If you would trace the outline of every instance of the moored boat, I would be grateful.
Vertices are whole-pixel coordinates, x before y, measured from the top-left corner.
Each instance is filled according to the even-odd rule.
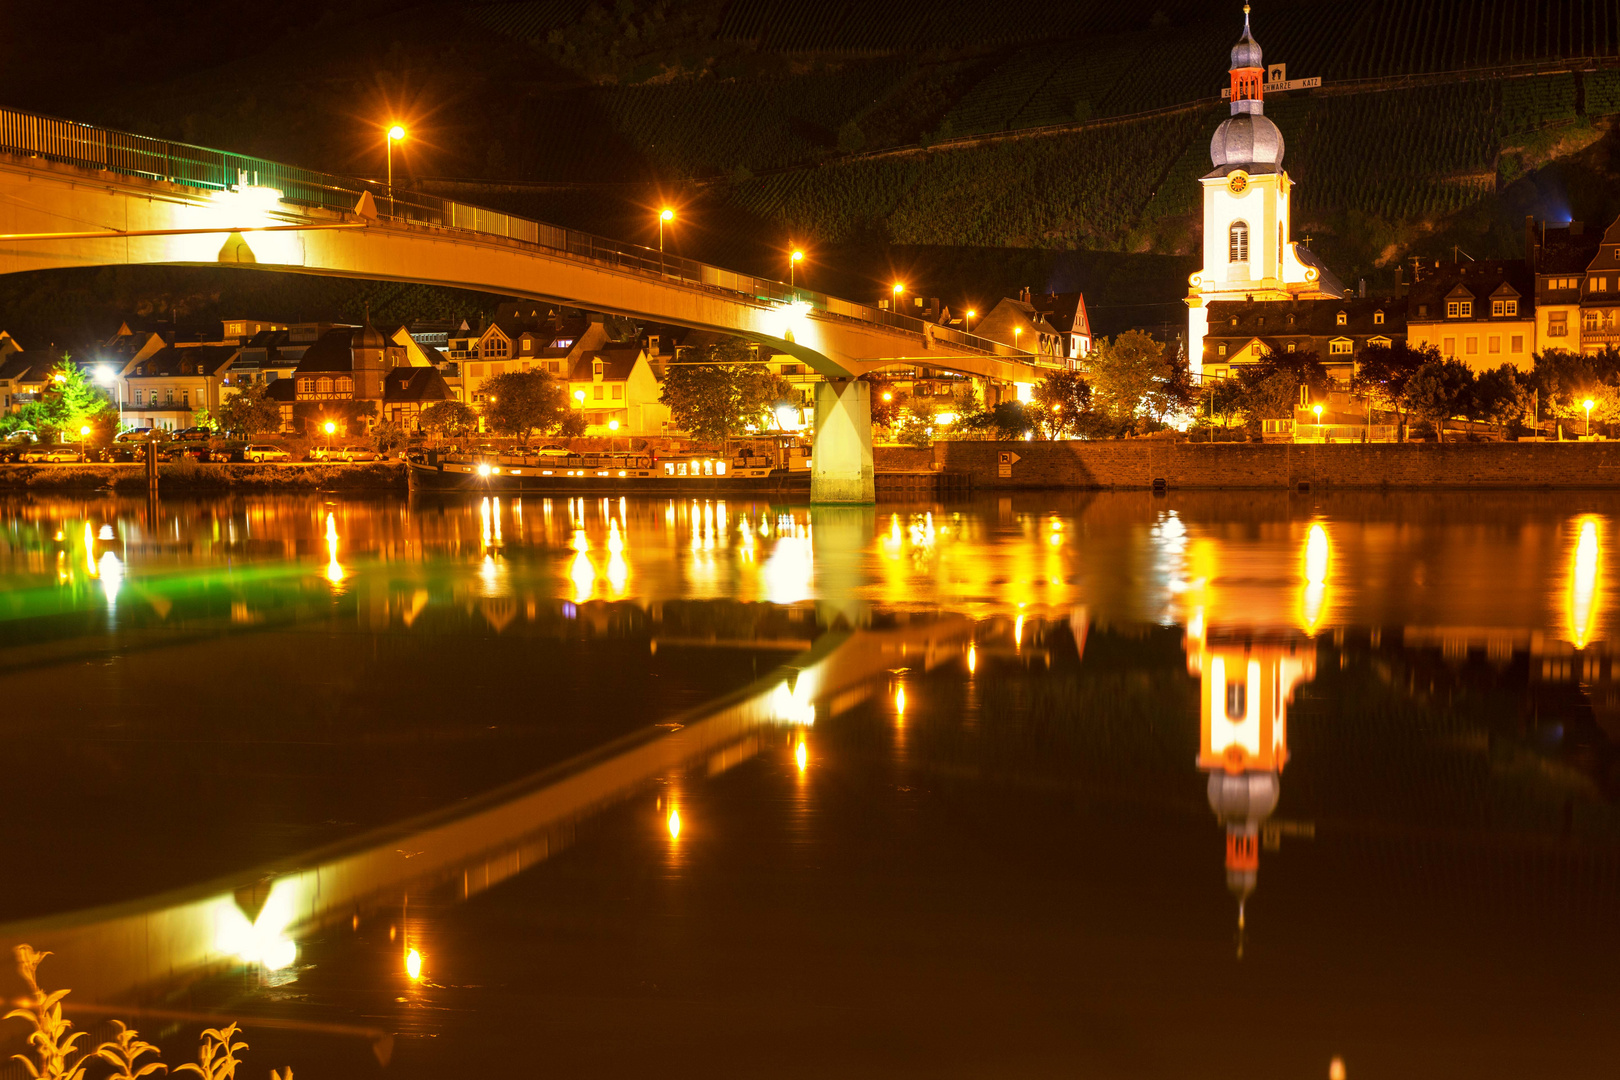
[[[662,456],[646,451],[587,453],[549,451],[444,451],[431,449],[408,455],[406,462],[411,490],[503,494],[649,494],[703,492],[809,492],[809,446],[787,441],[781,444],[747,444],[730,454],[690,453]]]

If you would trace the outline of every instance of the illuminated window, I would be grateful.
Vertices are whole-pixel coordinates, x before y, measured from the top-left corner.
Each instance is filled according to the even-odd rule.
[[[174,392],[172,388],[165,388],[165,404],[172,404]]]
[[[622,400],[624,388],[622,384],[614,384],[612,388],[612,398],[615,400]]]
[[[1600,317],[1598,312],[1594,310],[1588,310],[1583,312],[1583,330],[1590,331],[1594,331],[1600,329]]]
[[[1465,300],[1447,301],[1447,318],[1472,318],[1472,302]]]
[[[1554,337],[1563,337],[1568,335],[1568,324],[1566,312],[1549,313],[1548,322],[1548,335]]]
[[[1594,277],[1590,279],[1589,292],[1607,292],[1608,279],[1604,277]]]
[[[603,363],[600,359],[593,361],[593,375],[598,376],[603,375]]]
[[[319,394],[329,394],[332,390],[332,380],[328,377],[323,376],[317,379],[316,389]]]
[[[189,389],[183,389],[181,393],[181,401],[182,405],[189,408],[190,404],[190,400]]]
[[[1517,300],[1493,300],[1492,305],[1492,315],[1496,317],[1511,317],[1517,315]]]
[[[1385,321],[1385,316],[1382,310],[1375,311],[1373,320],[1376,325],[1382,325]]]
[[[1235,221],[1229,229],[1229,263],[1248,262],[1249,242],[1249,227],[1245,221]]]
[[[336,390],[340,393],[353,393],[353,381],[351,377],[343,376],[336,381]]]
[[[1337,313],[1336,320],[1336,324],[1340,326],[1346,326],[1348,321],[1347,313],[1341,310]]]
[[[1290,353],[1296,352],[1297,348],[1297,343],[1293,342],[1288,342],[1285,350]]]
[[[299,393],[307,394],[311,394],[315,392],[315,380],[312,378],[299,378],[297,388]]]
[[[1217,344],[1217,355],[1224,358],[1227,354],[1227,346],[1224,344]]]
[[[1329,347],[1330,355],[1348,355],[1352,353],[1353,349],[1353,343],[1350,339],[1344,338],[1331,340]]]

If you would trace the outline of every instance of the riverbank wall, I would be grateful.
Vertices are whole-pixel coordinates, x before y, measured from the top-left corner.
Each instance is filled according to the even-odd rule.
[[[408,488],[405,466],[395,463],[334,463],[291,467],[273,464],[226,464],[178,462],[159,465],[159,492],[164,495],[239,491],[300,493],[314,491],[405,492]],[[145,465],[137,464],[33,465],[0,465],[0,493],[79,491],[110,488],[124,495],[146,491]]]
[[[877,469],[937,469],[968,475],[975,490],[1033,488],[1150,488],[1160,481],[1165,487],[1190,489],[1241,488],[1587,488],[1620,487],[1620,442],[1332,444],[1193,443],[1143,439],[1082,442],[939,442],[928,448],[878,447],[875,456]]]

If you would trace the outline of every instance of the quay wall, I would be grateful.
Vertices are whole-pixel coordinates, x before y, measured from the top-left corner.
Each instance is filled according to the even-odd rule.
[[[1170,488],[1295,488],[1299,486],[1361,488],[1586,488],[1620,486],[1620,442],[1329,444],[1188,443],[1153,440],[1046,442],[938,442],[922,461],[914,448],[876,448],[877,469],[917,469],[925,459],[933,468],[968,475],[975,489],[1060,488],[1147,488],[1160,479]],[[1002,476],[1002,454],[1015,456]]]

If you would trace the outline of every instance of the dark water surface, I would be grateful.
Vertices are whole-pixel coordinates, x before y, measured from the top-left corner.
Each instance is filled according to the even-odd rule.
[[[77,997],[115,1003],[178,1064],[202,1025],[141,1009],[235,1017],[248,1029],[248,1076],[291,1063],[299,1077],[561,1074],[565,1076],[1324,1076],[1337,1055],[1350,1076],[1613,1076],[1620,1008],[1620,721],[1613,679],[1617,497],[1581,495],[1052,494],[836,512],[741,501],[541,500],[458,504],[243,498],[204,502],[50,499],[0,504],[0,725],[7,754],[0,937],[49,945]],[[369,891],[311,921],[275,919],[287,875],[331,861],[324,851],[367,859]],[[252,949],[222,935],[199,982],[152,927],[189,920],[268,930]],[[448,848],[439,826],[477,820],[468,853],[406,880]],[[745,725],[712,735],[721,702],[765,702]],[[135,953],[93,935],[121,919],[148,935]],[[501,824],[523,792],[560,809]],[[645,754],[704,734],[665,766]],[[93,960],[50,942],[100,942]]]

